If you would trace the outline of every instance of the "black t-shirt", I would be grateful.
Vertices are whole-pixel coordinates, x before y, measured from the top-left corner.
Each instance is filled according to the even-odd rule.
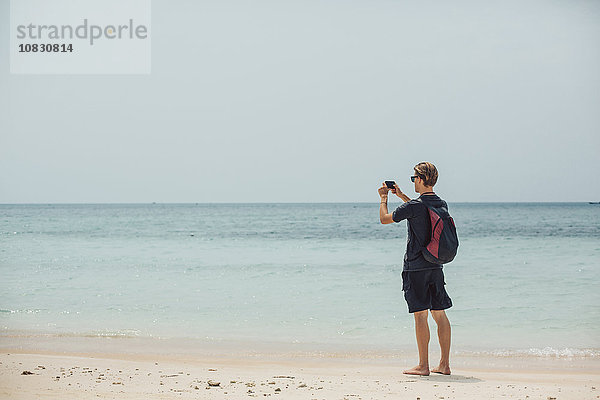
[[[422,195],[416,200],[412,200],[401,205],[392,213],[393,220],[398,223],[406,218],[408,227],[407,246],[404,261],[403,271],[412,271],[442,268],[442,264],[437,264],[431,263],[424,259],[421,250],[430,242],[431,226],[428,210],[424,203],[434,207],[447,206],[445,201],[438,196],[433,195]]]

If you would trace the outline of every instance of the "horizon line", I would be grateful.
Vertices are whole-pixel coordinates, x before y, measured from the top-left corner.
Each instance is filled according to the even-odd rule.
[[[225,205],[230,204],[236,205],[245,204],[376,204],[380,202],[376,201],[359,201],[355,202],[321,201],[295,202],[281,201],[283,202],[265,202],[258,201],[254,202],[42,202],[4,203],[0,202],[0,206],[11,205],[154,205],[214,205],[221,204]],[[578,201],[453,201],[447,201],[448,203],[461,204],[538,204],[542,203],[549,204],[560,204],[569,203],[578,204],[582,203],[591,204],[600,204],[600,201],[589,201],[582,200]]]

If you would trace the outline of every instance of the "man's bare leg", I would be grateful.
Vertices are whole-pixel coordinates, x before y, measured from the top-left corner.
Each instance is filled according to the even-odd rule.
[[[451,341],[451,327],[444,310],[431,310],[431,313],[437,325],[437,330],[441,352],[441,356],[439,366],[431,370],[431,372],[438,373],[450,376],[451,372],[449,365],[449,357]]]
[[[430,336],[428,322],[428,310],[414,312],[416,337],[419,355],[419,365],[403,372],[404,374],[428,376],[430,374],[428,358],[428,347]]]

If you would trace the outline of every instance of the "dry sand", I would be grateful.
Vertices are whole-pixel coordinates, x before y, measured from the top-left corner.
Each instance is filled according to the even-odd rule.
[[[596,358],[577,359],[455,356],[453,374],[449,376],[435,375],[420,377],[402,375],[403,368],[411,367],[412,355],[397,357],[375,353],[278,352],[254,351],[224,351],[225,347],[209,349],[189,348],[186,353],[186,342],[175,348],[171,344],[158,341],[111,340],[104,338],[58,338],[42,337],[16,338],[2,337],[0,344],[0,399],[246,399],[257,398],[306,399],[423,399],[600,399],[600,361]]]

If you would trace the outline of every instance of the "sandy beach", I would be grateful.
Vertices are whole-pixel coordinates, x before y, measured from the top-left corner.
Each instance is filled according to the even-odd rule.
[[[402,375],[403,369],[412,366],[413,354],[388,354],[377,352],[336,352],[283,349],[268,352],[269,344],[255,346],[249,351],[241,350],[243,344],[223,344],[202,347],[190,341],[163,341],[155,339],[31,336],[27,337],[2,337],[0,359],[0,399],[161,399],[174,398],[231,399],[277,397],[287,399],[490,399],[497,398],[520,399],[600,399],[600,363],[597,358],[459,356],[453,358],[453,372],[451,376],[434,375],[423,377]]]

